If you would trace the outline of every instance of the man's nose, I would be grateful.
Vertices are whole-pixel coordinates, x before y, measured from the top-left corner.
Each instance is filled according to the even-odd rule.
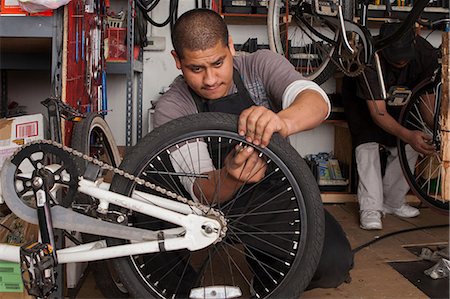
[[[215,69],[208,69],[210,68],[206,69],[205,74],[203,80],[204,85],[209,86],[213,86],[216,84],[217,80],[217,76],[215,71],[213,70]]]

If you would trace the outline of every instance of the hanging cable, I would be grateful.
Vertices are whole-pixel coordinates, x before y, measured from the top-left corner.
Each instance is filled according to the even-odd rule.
[[[144,0],[141,0],[137,2],[140,2],[142,4],[143,8],[143,10],[149,12],[151,11],[159,4],[160,0],[152,0],[148,1]]]
[[[175,23],[178,18],[178,0],[171,0],[169,4],[173,6],[173,14],[170,23],[170,27],[171,33],[173,28],[173,27]]]
[[[164,22],[160,23],[157,22],[152,19],[149,15],[149,14],[160,2],[160,0],[153,0],[149,1],[141,0],[136,0],[136,3],[139,8],[140,9],[144,12],[143,15],[146,20],[152,25],[158,27],[163,27],[170,23],[174,23],[177,17],[178,11],[178,0],[170,0],[169,5],[169,14],[167,18]]]
[[[376,238],[377,239],[372,240],[357,247],[351,250],[354,254],[361,250],[362,249],[372,244],[388,237],[402,233],[403,233],[424,229],[429,229],[446,227],[450,226],[447,224],[443,224],[439,225],[435,225],[419,227],[412,228],[398,231],[389,233]]]
[[[0,223],[0,226],[8,230],[9,232],[14,233],[12,229],[11,229],[5,225]]]

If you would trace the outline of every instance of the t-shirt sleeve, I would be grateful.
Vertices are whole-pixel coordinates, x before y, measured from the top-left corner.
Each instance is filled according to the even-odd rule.
[[[428,41],[421,37],[417,37],[416,42],[418,50],[420,57],[420,62],[423,67],[423,72],[421,76],[423,80],[424,79],[431,78],[439,67],[438,56],[438,52]]]
[[[174,81],[170,87],[170,89],[159,98],[156,104],[154,116],[153,124],[155,128],[160,126],[165,123],[178,118],[189,115],[194,114],[198,112],[194,102],[185,82],[181,77],[177,77]]]
[[[289,85],[295,81],[304,79],[300,73],[296,71],[293,65],[281,55],[268,50],[261,50],[257,52],[254,63],[258,74],[259,74],[268,96],[275,105],[278,110],[280,110],[282,106],[282,100],[284,92]]]

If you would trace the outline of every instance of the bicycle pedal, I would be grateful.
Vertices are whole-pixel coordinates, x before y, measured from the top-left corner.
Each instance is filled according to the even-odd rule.
[[[189,298],[193,299],[214,298],[234,298],[241,297],[242,293],[239,287],[219,285],[220,286],[212,286],[195,288],[191,289]]]
[[[41,298],[46,298],[57,289],[56,282],[56,273],[55,269],[56,263],[51,245],[37,242],[31,242],[21,246],[20,252],[21,270],[23,283],[29,295]]]

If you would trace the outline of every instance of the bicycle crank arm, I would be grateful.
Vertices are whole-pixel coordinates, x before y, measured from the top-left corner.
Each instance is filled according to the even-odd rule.
[[[128,256],[166,251],[171,251],[183,249],[188,249],[192,251],[201,249],[207,247],[215,241],[215,238],[205,236],[201,237],[190,234],[183,235],[185,236],[143,242],[139,242],[113,246],[108,247],[106,241],[102,240],[58,250],[56,252],[59,264],[82,262],[97,261],[101,260]],[[6,244],[0,244],[0,261],[20,262],[20,247]]]

